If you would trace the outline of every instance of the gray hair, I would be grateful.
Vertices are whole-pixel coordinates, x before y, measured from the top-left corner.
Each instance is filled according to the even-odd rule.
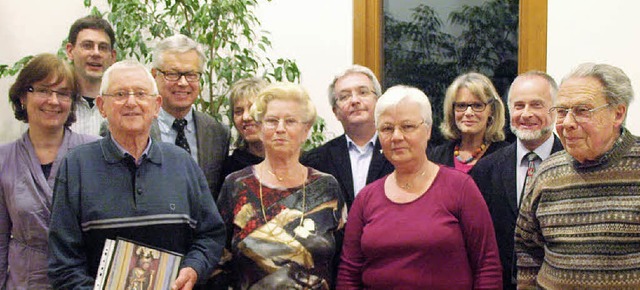
[[[511,89],[516,80],[527,77],[539,77],[543,79],[548,83],[550,91],[549,93],[551,97],[552,104],[555,103],[556,98],[558,90],[558,85],[554,79],[548,74],[544,72],[535,70],[531,70],[521,74],[517,76],[511,84],[508,93],[508,98],[509,110],[511,110]]]
[[[633,89],[629,78],[620,68],[607,64],[583,63],[563,78],[562,83],[571,78],[580,78],[593,77],[600,81],[604,88],[603,91],[608,103],[615,104],[624,104],[627,109],[634,96]]]
[[[144,65],[139,62],[135,60],[124,60],[115,63],[108,68],[103,75],[101,84],[100,89],[100,93],[101,95],[107,92],[109,85],[110,77],[113,72],[117,70],[124,69],[133,69],[137,68],[142,70],[152,86],[152,94],[158,95],[158,89],[154,78],[148,69]]]
[[[160,41],[156,46],[153,52],[153,60],[152,64],[154,68],[158,68],[164,63],[163,56],[164,52],[185,53],[195,49],[199,59],[199,67],[202,72],[206,60],[204,52],[201,46],[197,42],[190,38],[184,35],[180,34],[176,34]]]
[[[430,127],[432,124],[432,110],[430,102],[426,94],[420,90],[414,87],[403,85],[396,85],[386,90],[386,91],[378,100],[375,110],[374,115],[376,126],[379,126],[379,116],[391,107],[395,106],[404,100],[409,100],[418,104],[421,110],[420,114],[426,125]]]
[[[375,95],[378,97],[382,94],[381,86],[377,78],[371,69],[360,65],[356,64],[351,66],[345,70],[341,73],[335,76],[328,89],[328,99],[330,104],[332,108],[336,106],[336,100],[335,83],[340,79],[348,75],[353,74],[358,74],[358,73],[366,75],[372,82]]]

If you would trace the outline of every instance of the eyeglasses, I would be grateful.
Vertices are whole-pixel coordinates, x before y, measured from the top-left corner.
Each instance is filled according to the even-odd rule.
[[[486,109],[487,105],[491,104],[493,101],[493,99],[490,99],[487,103],[479,102],[455,102],[453,103],[453,107],[456,112],[465,112],[470,107],[475,112],[482,112]]]
[[[556,123],[562,123],[569,113],[572,113],[576,122],[581,123],[589,121],[593,114],[593,113],[606,107],[610,105],[610,102],[605,104],[591,109],[586,105],[578,105],[571,108],[562,107],[558,106],[559,107],[553,107],[549,109],[549,113],[557,112],[557,116]]]
[[[202,73],[200,72],[166,72],[156,68],[156,70],[163,74],[165,80],[168,81],[176,81],[180,80],[182,76],[184,76],[187,82],[196,82],[200,80]]]
[[[336,97],[336,102],[340,104],[344,104],[351,100],[352,99],[354,95],[356,95],[362,98],[373,96],[373,91],[370,87],[363,86],[350,90],[344,90],[338,93]]]
[[[261,123],[266,128],[271,129],[275,129],[279,126],[280,122],[283,122],[284,126],[287,129],[291,129],[304,122],[302,122],[294,118],[287,118],[281,119],[273,117],[269,117],[264,119],[263,119]]]
[[[97,43],[97,44],[92,41],[84,41],[79,44],[80,48],[86,52],[89,52],[94,50],[96,46],[98,47],[98,51],[101,53],[105,54],[110,52],[112,48],[111,47],[108,43]]]
[[[153,94],[148,94],[147,92],[143,91],[116,91],[115,93],[109,94],[103,93],[102,96],[110,97],[114,99],[115,101],[120,102],[125,102],[129,97],[130,96],[134,96],[137,102],[138,101],[146,101],[148,97],[155,96],[157,95]]]
[[[71,101],[72,93],[71,91],[65,91],[67,90],[61,91],[53,90],[43,87],[35,87],[31,86],[27,88],[27,91],[33,93],[33,95],[39,98],[45,99],[49,98],[55,93],[58,100],[58,101],[65,102],[69,102]]]
[[[421,125],[425,123],[424,119],[423,121],[419,122],[420,123],[405,122],[399,125],[396,125],[388,123],[382,124],[378,129],[379,134],[384,136],[388,136],[392,135],[395,131],[397,126],[397,128],[401,131],[400,132],[404,134],[408,134],[413,132],[417,130]]]

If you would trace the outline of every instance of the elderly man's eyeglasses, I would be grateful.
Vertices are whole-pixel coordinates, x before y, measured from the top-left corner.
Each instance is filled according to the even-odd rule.
[[[404,122],[399,125],[396,125],[388,123],[383,124],[378,127],[378,131],[380,135],[385,136],[389,136],[393,134],[397,128],[399,129],[401,133],[406,134],[412,133],[413,132],[417,130],[421,125],[425,123],[424,120],[423,121],[416,123],[408,122]]]
[[[302,123],[302,122],[294,118],[287,118],[281,119],[273,117],[270,117],[263,119],[261,123],[265,128],[270,129],[276,129],[282,121],[282,124],[283,122],[285,128],[289,129],[293,128]]]
[[[361,98],[369,97],[374,95],[373,91],[370,87],[363,86],[350,90],[344,90],[338,93],[336,97],[336,102],[340,104],[344,104],[352,100],[353,96],[355,95]]]
[[[97,45],[99,52],[105,54],[110,52],[112,48],[111,47],[108,43],[97,43],[97,44],[92,41],[84,41],[79,44],[80,48],[86,52],[93,51]]]
[[[487,105],[491,104],[493,101],[493,99],[490,99],[490,101],[486,103],[480,102],[455,102],[453,103],[453,107],[456,112],[465,112],[470,107],[475,112],[482,112],[486,109]]]
[[[177,81],[183,76],[184,76],[187,82],[196,82],[200,80],[202,73],[198,72],[167,72],[156,68],[157,71],[163,74],[165,80],[168,81]]]
[[[72,93],[71,91],[61,90],[63,91],[53,90],[43,87],[37,87],[31,86],[27,88],[27,91],[33,93],[34,96],[40,98],[45,99],[50,98],[55,92],[56,98],[57,96],[58,101],[65,102],[69,102],[71,101]]]
[[[595,108],[590,108],[586,105],[578,105],[571,108],[561,107],[559,106],[550,108],[549,113],[557,112],[557,116],[556,123],[562,123],[570,112],[574,117],[575,121],[579,123],[589,121],[593,114],[593,113],[609,106],[610,102]]]
[[[117,91],[109,95],[105,93],[101,96],[109,97],[113,98],[115,101],[122,102],[126,101],[129,97],[130,96],[134,96],[135,100],[138,101],[144,101],[148,99],[146,98],[153,96],[157,96],[154,94],[150,94],[145,91]]]

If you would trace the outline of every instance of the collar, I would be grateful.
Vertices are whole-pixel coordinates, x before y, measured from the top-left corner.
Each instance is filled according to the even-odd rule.
[[[605,166],[608,164],[617,160],[627,153],[629,149],[636,142],[636,137],[629,132],[625,127],[622,127],[620,136],[615,142],[612,148],[597,159],[592,161],[588,161],[581,163],[576,160],[570,155],[567,153],[568,158],[573,164],[576,169],[589,170],[596,169],[601,166]]]
[[[553,148],[554,138],[555,135],[552,133],[545,142],[533,150],[534,153],[539,156],[541,160],[546,160],[551,154]],[[518,164],[522,162],[524,157],[530,150],[525,147],[520,139],[517,139],[516,144],[517,151],[516,149]]]
[[[176,118],[172,115],[167,112],[162,108],[161,108],[157,119],[161,126],[159,126],[162,133],[166,133],[172,129],[173,122]],[[184,118],[187,122],[187,126],[185,128],[186,132],[191,132],[195,129],[193,120],[194,118],[193,109],[192,108]]]
[[[358,148],[358,150],[363,151],[368,147],[373,148],[375,148],[375,145],[378,137],[376,131],[372,137],[365,145],[361,147],[356,144],[353,141],[346,133],[345,135],[347,142],[347,147],[348,149],[353,148]]]
[[[102,149],[105,160],[109,163],[118,163],[128,155],[132,155],[123,148],[112,136],[109,132],[106,136],[99,141]],[[153,163],[160,164],[162,163],[162,156],[157,144],[149,136],[149,141],[146,148],[141,156],[140,160],[146,159]]]

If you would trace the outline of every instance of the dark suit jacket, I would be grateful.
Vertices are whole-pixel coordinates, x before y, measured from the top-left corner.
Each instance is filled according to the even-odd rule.
[[[198,154],[198,164],[204,173],[214,199],[216,201],[222,181],[222,169],[223,163],[228,154],[230,138],[230,132],[228,127],[220,123],[208,114],[194,110],[194,120],[196,131]],[[155,140],[161,140],[161,133],[156,119],[152,124],[150,135]]]
[[[516,289],[516,285],[511,283],[514,245],[514,234],[516,222],[518,215],[517,192],[516,164],[517,162],[516,149],[517,143],[515,142],[510,145],[478,161],[469,173],[477,184],[487,203],[494,225],[501,260],[503,267],[503,279],[504,289]],[[554,135],[554,141],[552,149],[552,153],[563,150],[560,140]]]
[[[454,148],[458,141],[449,141],[440,145],[439,145],[432,149],[428,148],[427,151],[428,159],[433,162],[451,167],[454,167]],[[502,148],[509,145],[510,143],[506,141],[502,141],[498,142],[492,142],[489,146],[484,154],[480,158],[484,158]]]
[[[344,134],[329,141],[325,144],[303,154],[301,158],[301,163],[305,165],[334,176],[340,185],[348,208],[350,207],[354,199],[352,172],[346,137]],[[374,149],[366,180],[366,185],[392,172],[394,169],[393,165],[388,161],[380,151],[380,143],[377,139]]]

